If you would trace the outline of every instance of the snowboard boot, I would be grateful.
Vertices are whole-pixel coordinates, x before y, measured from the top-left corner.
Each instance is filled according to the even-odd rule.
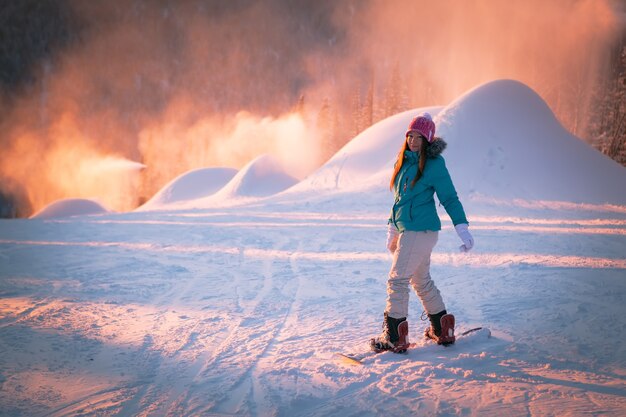
[[[408,333],[409,332],[408,323],[405,318],[396,319],[396,318],[389,317],[387,313],[384,313],[383,331],[379,337],[371,339],[370,344],[372,350],[376,352],[381,352],[387,350],[397,353],[405,353],[409,346]]]
[[[454,328],[455,326],[455,317],[451,314],[447,314],[446,310],[433,315],[429,314],[427,315],[432,325],[425,330],[425,337],[431,339],[440,345],[449,345],[455,342]]]

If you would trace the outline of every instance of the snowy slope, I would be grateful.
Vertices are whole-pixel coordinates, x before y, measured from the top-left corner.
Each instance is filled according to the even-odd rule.
[[[390,118],[357,137],[316,173],[295,186],[278,165],[263,157],[244,168],[219,192],[226,201],[213,200],[216,195],[183,202],[182,208],[67,218],[0,221],[0,416],[195,416],[199,415],[376,416],[625,415],[626,399],[626,208],[621,193],[626,171],[570,140],[532,92],[520,84],[499,81],[480,86],[441,109],[437,117],[450,148],[444,153],[467,208],[477,247],[468,254],[459,254],[457,237],[443,212],[443,228],[433,255],[431,271],[460,330],[480,325],[490,327],[493,336],[472,338],[448,348],[429,345],[422,338],[421,306],[412,295],[409,318],[411,338],[421,346],[405,355],[383,354],[368,359],[365,366],[351,366],[337,359],[334,353],[365,350],[368,339],[380,331],[390,257],[384,246],[386,220],[392,196],[385,189],[389,167],[412,111]],[[555,140],[539,154],[524,150],[521,139],[531,130],[542,141]],[[550,160],[560,153],[579,162],[555,161],[556,174],[548,176]],[[518,179],[522,165],[537,160],[543,163],[527,171]],[[578,173],[580,163],[590,167],[587,181]]]
[[[330,190],[343,189],[361,185],[377,174],[382,171],[386,174],[393,167],[393,163],[398,152],[407,127],[412,118],[425,111],[435,115],[441,107],[427,107],[408,111],[395,115],[373,125],[358,135],[341,149],[326,163],[319,169],[288,191],[289,193],[308,192],[315,190]]]
[[[436,116],[437,134],[445,139],[449,146],[443,154],[461,197],[478,201],[490,201],[519,199],[539,201],[557,201],[578,204],[626,204],[626,172],[623,167],[566,131],[543,100],[533,91],[522,83],[512,80],[497,80],[472,89],[447,106],[416,109],[399,114],[374,125],[353,139],[322,167],[286,193],[309,193],[314,190],[339,191],[359,190],[388,198],[382,191],[387,188],[393,165],[407,126],[412,117],[425,110]]]
[[[510,80],[498,80],[478,87],[468,92],[443,109],[437,119],[439,132],[450,144],[450,150],[445,154],[447,163],[454,170],[458,191],[464,195],[476,193],[502,198],[519,198],[601,204],[608,203],[626,205],[626,173],[622,166],[570,134],[560,125],[547,105],[536,93],[522,83]]]

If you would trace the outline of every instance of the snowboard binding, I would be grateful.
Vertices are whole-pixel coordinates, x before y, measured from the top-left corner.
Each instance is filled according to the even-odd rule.
[[[451,314],[447,314],[445,310],[443,312],[433,315],[428,315],[432,325],[425,330],[425,337],[435,341],[437,344],[447,346],[455,343],[456,338],[454,333],[455,321],[455,317]]]
[[[406,318],[397,319],[390,317],[385,313],[383,325],[383,333],[377,338],[372,338],[370,341],[370,346],[371,350],[377,353],[384,351],[391,351],[395,353],[405,353],[410,345],[408,336],[409,328]]]

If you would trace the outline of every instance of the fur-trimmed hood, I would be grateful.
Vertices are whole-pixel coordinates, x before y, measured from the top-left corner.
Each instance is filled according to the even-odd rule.
[[[447,142],[446,142],[441,138],[435,138],[435,140],[429,144],[426,148],[426,156],[430,159],[435,158],[441,154],[447,147]]]

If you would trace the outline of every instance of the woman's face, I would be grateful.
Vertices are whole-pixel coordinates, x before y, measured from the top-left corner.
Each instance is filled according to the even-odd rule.
[[[406,137],[408,146],[411,152],[414,152],[419,151],[423,138],[420,134],[414,131],[410,131],[407,135]]]

